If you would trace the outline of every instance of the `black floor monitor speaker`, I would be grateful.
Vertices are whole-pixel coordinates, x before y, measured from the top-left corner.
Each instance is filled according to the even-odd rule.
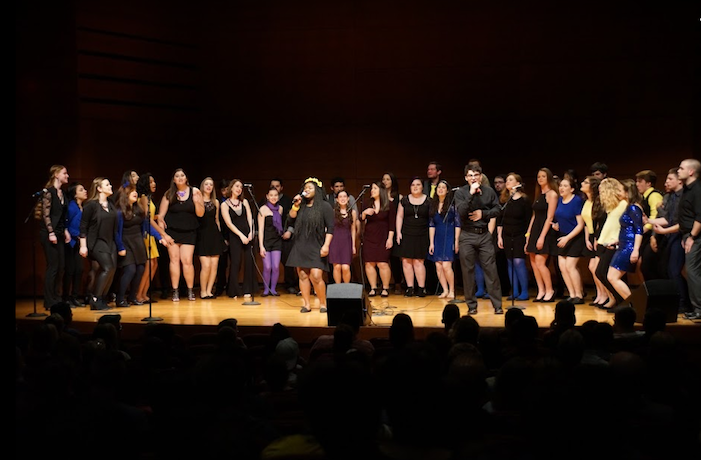
[[[366,294],[361,283],[335,283],[327,286],[327,308],[328,326],[336,326],[340,321],[345,311],[350,309],[358,311],[363,319],[362,324],[367,325],[370,321],[370,316],[368,315]]]
[[[636,312],[636,322],[642,324],[646,311],[653,308],[664,310],[667,323],[673,323],[677,321],[678,310],[679,306],[679,296],[674,281],[665,279],[647,281],[632,292],[630,297],[624,301],[624,305],[630,303],[633,308]]]

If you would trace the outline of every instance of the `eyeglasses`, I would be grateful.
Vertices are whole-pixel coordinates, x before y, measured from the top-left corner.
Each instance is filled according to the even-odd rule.
[[[467,174],[467,177],[478,177],[482,174],[480,173],[475,173],[471,174]]]

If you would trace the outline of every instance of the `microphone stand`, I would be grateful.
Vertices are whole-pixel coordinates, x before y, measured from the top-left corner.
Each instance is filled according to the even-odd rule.
[[[515,289],[516,282],[515,281],[515,272],[514,249],[514,237],[509,237],[510,239],[511,268],[511,286],[512,290],[511,297],[511,306],[507,308],[510,309],[516,308],[517,309],[523,310],[526,308],[523,306],[519,306],[515,305],[515,300],[516,296]],[[513,194],[509,199],[503,206],[501,209],[502,213],[501,217],[502,221],[502,229],[503,225],[504,212],[509,204],[513,199]],[[502,237],[503,240],[503,234]]]
[[[245,185],[246,188],[257,210],[256,217],[253,223],[254,229],[254,240],[258,237],[258,233],[255,229],[255,226],[257,221],[257,217],[260,212],[260,207],[256,200],[252,190],[253,186],[251,185]],[[255,257],[254,249],[253,248],[254,244],[252,241],[250,249],[253,263],[264,284],[270,291],[270,287],[267,284],[256,262]],[[242,302],[242,305],[261,305],[260,302],[255,301],[254,296],[255,295],[252,291],[250,300]]]
[[[36,280],[37,276],[36,261],[36,251],[35,247],[37,238],[34,238],[31,247],[32,251],[33,273],[33,284],[33,312],[26,315],[26,317],[46,317],[47,315],[42,312],[37,312],[37,295]],[[42,193],[39,193],[36,200],[31,207],[29,213],[24,221],[25,225],[30,219],[33,216],[36,205],[38,204],[42,197]]]
[[[451,208],[453,208],[455,199],[455,193],[457,190],[453,190],[451,201],[448,206],[446,214],[443,218],[443,224],[446,225],[447,219]],[[461,303],[465,303],[467,300],[457,298],[457,295],[455,298],[450,300],[449,303],[456,304]],[[444,248],[446,247],[447,241],[447,228],[444,237]],[[457,214],[457,208],[453,211]],[[461,187],[457,187],[458,190]],[[459,260],[459,253],[458,258]]]
[[[151,240],[153,236],[151,233],[151,218],[150,209],[152,202],[152,197],[150,193],[148,195],[148,205],[147,209],[148,223],[148,235],[149,235],[147,247],[148,257],[149,281],[149,286],[147,291],[149,299],[149,316],[144,318],[140,321],[163,321],[163,318],[157,317],[152,316],[152,297],[151,286],[152,278],[151,245],[152,247]]]
[[[360,233],[360,243],[359,260],[361,283],[363,291],[365,293],[365,271],[363,259],[362,254],[364,241],[363,237],[364,231]],[[359,194],[356,198],[354,203],[360,212],[358,214],[359,224],[360,222],[360,216],[364,210],[363,205],[362,197],[365,193],[370,187],[363,187],[362,191]],[[365,305],[365,310],[363,313],[365,316],[370,318],[370,325],[375,325],[372,321],[372,310],[368,313],[368,307],[369,306]],[[360,204],[358,207],[358,202]],[[352,212],[352,206],[351,209]]]
[[[363,240],[363,232],[359,232],[360,234],[360,249],[359,254],[360,276],[362,285],[364,291],[365,287],[365,273],[363,260],[362,256]],[[365,193],[368,187],[363,187],[363,188],[359,195],[355,198],[355,202],[356,208],[359,202],[360,205],[358,219],[360,223],[360,216],[365,208],[361,209],[363,207],[361,198]],[[352,206],[351,209],[351,214],[352,212]]]

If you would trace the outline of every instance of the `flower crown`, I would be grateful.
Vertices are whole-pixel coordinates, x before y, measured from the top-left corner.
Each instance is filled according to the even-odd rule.
[[[323,189],[323,187],[322,182],[318,179],[314,177],[308,177],[308,178],[304,180],[304,184],[311,182],[315,183],[318,187]]]

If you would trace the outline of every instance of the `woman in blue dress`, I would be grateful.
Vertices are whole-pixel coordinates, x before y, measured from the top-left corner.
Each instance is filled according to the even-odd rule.
[[[643,211],[641,205],[642,199],[632,178],[620,181],[623,186],[623,196],[619,197],[629,203],[620,219],[620,230],[617,244],[618,248],[614,254],[607,273],[608,280],[623,300],[627,299],[631,294],[630,288],[622,278],[626,273],[634,270],[639,257],[639,250],[642,242],[643,226]]]
[[[433,198],[431,199],[429,211],[429,260],[435,263],[437,276],[442,288],[442,292],[438,297],[451,300],[455,298],[455,279],[452,265],[459,248],[458,243],[460,231],[460,220],[453,203],[453,193],[449,185],[445,180],[441,180],[438,184]]]

